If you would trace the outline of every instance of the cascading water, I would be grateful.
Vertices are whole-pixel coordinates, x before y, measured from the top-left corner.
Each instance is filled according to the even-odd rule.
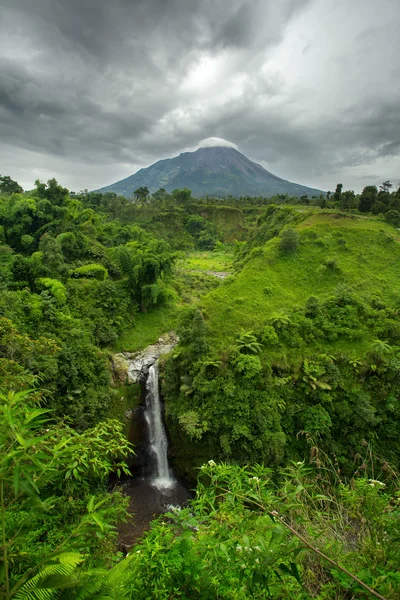
[[[146,385],[146,402],[145,417],[148,428],[151,455],[153,459],[151,479],[151,483],[159,490],[167,489],[172,487],[177,483],[172,475],[168,463],[168,442],[162,418],[162,409],[159,394],[159,388],[158,365],[157,360],[149,369]]]
[[[129,549],[141,536],[155,517],[170,510],[170,506],[182,506],[191,496],[183,481],[176,480],[168,463],[168,442],[163,422],[162,405],[160,400],[157,356],[147,355],[151,359],[150,366],[147,361],[138,369],[142,375],[140,383],[146,382],[145,405],[137,408],[136,415],[136,424],[138,428],[139,436],[134,441],[136,445],[138,462],[134,476],[127,480],[124,486],[125,493],[130,496],[129,510],[134,516],[134,522],[120,526],[119,530],[121,547]]]

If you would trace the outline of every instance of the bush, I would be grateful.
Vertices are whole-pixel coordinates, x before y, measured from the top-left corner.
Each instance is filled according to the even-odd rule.
[[[274,327],[270,326],[271,325],[266,325],[262,331],[261,340],[264,344],[274,346],[279,345],[279,339]]]
[[[85,265],[76,269],[72,272],[71,277],[78,278],[94,278],[100,281],[103,281],[109,276],[106,268],[99,264],[94,263]]]
[[[326,268],[327,269],[333,271],[337,269],[338,268],[337,263],[335,259],[327,258],[324,263]]]
[[[66,291],[65,287],[61,282],[56,279],[46,278],[40,278],[35,281],[38,288],[42,290],[49,290],[51,294],[57,302],[57,304],[61,306],[65,304],[67,299]]]
[[[286,254],[290,254],[296,252],[299,246],[299,234],[293,229],[290,228],[285,230],[282,234],[279,244],[279,250]]]
[[[400,213],[396,210],[389,210],[385,215],[385,220],[390,224],[396,227],[400,227]]]
[[[305,310],[305,315],[308,317],[312,317],[310,318],[316,317],[319,311],[319,302],[318,298],[314,296],[310,296],[307,301],[306,303]]]

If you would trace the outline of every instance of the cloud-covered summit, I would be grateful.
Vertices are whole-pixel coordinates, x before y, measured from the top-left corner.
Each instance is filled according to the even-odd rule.
[[[71,189],[100,187],[165,157],[174,156],[184,149],[198,147],[200,140],[217,137],[231,142],[252,159],[285,178],[329,190],[340,179],[348,188],[400,177],[400,83],[399,1],[395,0],[263,0],[117,0],[109,3],[93,0],[0,0],[0,173],[9,174],[29,188],[37,177],[44,179],[54,176]]]
[[[195,147],[196,149],[200,148],[225,147],[229,147],[238,150],[238,145],[231,142],[222,138],[214,137],[210,137],[200,141],[198,145]]]

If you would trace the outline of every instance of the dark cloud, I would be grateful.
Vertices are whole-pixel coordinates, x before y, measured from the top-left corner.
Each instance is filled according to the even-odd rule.
[[[400,48],[395,24],[400,12],[398,3],[393,0],[354,1],[350,8],[345,0],[327,0],[325,8],[316,0],[110,0],[0,0],[0,154],[0,172],[10,167],[26,186],[38,176],[59,176],[70,188],[99,187],[150,163],[195,145],[201,139],[217,136],[230,140],[252,158],[278,170],[277,174],[309,184],[325,187],[325,181],[340,168],[367,165],[381,157],[398,158],[400,134],[398,77]],[[388,18],[382,17],[384,3]]]

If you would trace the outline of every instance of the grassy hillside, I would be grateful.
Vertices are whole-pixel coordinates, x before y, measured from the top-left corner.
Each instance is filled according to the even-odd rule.
[[[263,246],[254,249],[248,261],[237,275],[226,280],[223,285],[203,299],[202,307],[212,339],[218,347],[223,347],[227,342],[231,342],[239,329],[257,329],[266,324],[271,314],[291,311],[298,305],[303,305],[311,294],[325,299],[333,294],[338,286],[345,285],[364,298],[379,295],[388,305],[393,306],[400,300],[400,292],[398,285],[400,274],[400,249],[397,230],[383,222],[362,217],[328,213],[307,216],[296,228],[300,237],[299,249],[293,254],[286,255],[279,251],[279,238],[272,239]]]
[[[193,467],[209,459],[235,461],[246,464],[257,461],[274,467],[288,460],[304,460],[310,451],[306,440],[313,440],[338,461],[344,473],[350,473],[354,465],[372,448],[394,464],[400,464],[400,406],[400,342],[399,307],[400,249],[397,230],[375,218],[288,208],[269,207],[246,244],[238,247],[235,274],[225,279],[220,286],[199,299],[199,310],[185,313],[180,325],[181,343],[173,360],[168,362],[165,369],[166,412],[177,462],[183,470],[193,473]],[[290,252],[283,242],[288,234],[296,241]]]

